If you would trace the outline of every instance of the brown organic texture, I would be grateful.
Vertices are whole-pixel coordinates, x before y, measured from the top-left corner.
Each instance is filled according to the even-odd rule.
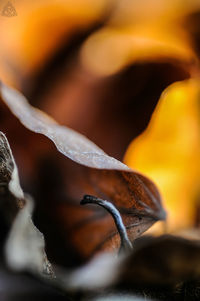
[[[47,113],[60,123],[86,136],[100,146],[105,152],[121,161],[129,143],[145,129],[162,91],[172,82],[190,77],[196,61],[196,57],[179,30],[172,31],[170,18],[165,23],[159,18],[156,4],[155,17],[142,15],[146,13],[146,6],[132,5],[132,1],[126,1],[133,17],[124,18],[124,9],[118,1],[76,1],[76,6],[70,1],[57,0],[57,7],[51,0],[43,2],[36,1],[33,5],[24,0],[16,6],[19,17],[14,19],[9,23],[3,18],[0,36],[2,41],[1,54],[1,75],[5,82],[14,84],[30,98],[31,103]],[[85,192],[110,200],[115,199],[115,204],[119,207],[122,200],[127,199],[123,214],[125,225],[135,225],[129,230],[129,235],[135,238],[152,224],[152,218],[146,219],[146,208],[140,207],[142,216],[138,217],[137,211],[127,216],[127,212],[139,196],[130,194],[134,186],[145,179],[137,174],[137,180],[127,173],[95,170],[81,166],[59,157],[50,144],[40,136],[36,136],[25,130],[9,113],[2,104],[0,124],[8,135],[20,170],[23,184],[36,200],[36,222],[46,237],[48,253],[56,262],[70,264],[74,262],[78,263],[77,258],[86,258],[101,248],[105,248],[109,237],[118,242],[118,236],[112,220],[104,211],[90,206],[80,209],[79,202]],[[107,68],[117,52],[119,44],[124,46],[119,56],[120,68],[110,73],[98,73],[96,67]],[[99,32],[108,34],[94,50],[89,47]],[[108,40],[120,42],[116,47],[107,47],[105,52],[98,49],[106,47]],[[140,193],[144,198],[146,203],[149,198],[148,192]],[[104,52],[108,61],[101,61]],[[119,190],[122,186],[123,196]],[[161,13],[165,16],[165,8]],[[155,28],[160,30],[157,35]],[[90,65],[92,59],[95,65]],[[129,41],[133,41],[130,48]],[[14,48],[13,38],[16,42]]]
[[[15,165],[13,157],[5,136],[0,131],[0,185],[1,213],[1,229],[5,229],[5,235],[7,232],[16,215],[20,208],[24,206],[24,196],[18,182],[16,165]]]
[[[33,105],[38,107],[49,114],[60,123],[70,127],[82,134],[87,136],[109,154],[120,160],[122,160],[127,147],[131,141],[145,129],[149,121],[151,115],[163,90],[169,85],[175,81],[182,80],[190,77],[190,69],[180,64],[169,61],[157,62],[149,62],[135,63],[130,65],[111,76],[100,77],[90,72],[79,63],[79,56],[75,55],[81,46],[79,45],[71,49],[73,57],[65,51],[66,55],[62,58],[60,63],[56,61],[50,62],[56,65],[58,69],[47,64],[45,73],[37,75],[37,81],[32,91],[22,89]],[[63,67],[64,62],[68,67]],[[59,50],[56,57],[59,58]]]
[[[110,216],[98,208],[85,209],[79,208],[79,203],[83,194],[92,194],[108,200],[114,203],[121,213],[131,239],[133,240],[152,225],[155,221],[165,219],[165,213],[162,207],[160,195],[155,186],[149,179],[133,171],[120,162],[106,154],[99,148],[85,137],[66,127],[58,125],[55,121],[39,110],[29,105],[26,99],[18,92],[8,87],[1,83],[1,96],[3,100],[8,106],[14,115],[18,117],[22,124],[34,132],[43,134],[53,141],[59,151],[72,160],[80,164],[80,166],[75,164],[74,169],[70,169],[70,179],[73,184],[73,177],[76,178],[76,187],[68,192],[68,199],[63,204],[56,200],[57,204],[54,205],[54,213],[58,214],[60,221],[64,228],[63,234],[66,230],[66,244],[71,243],[80,256],[87,258],[96,251],[103,249],[107,249],[115,250],[119,245],[119,239],[113,222]]]
[[[60,123],[66,125],[87,136],[104,150],[121,161],[129,143],[144,130],[148,123],[151,114],[163,90],[174,81],[181,80],[189,77],[193,70],[197,58],[187,43],[188,39],[179,28],[179,21],[177,30],[172,30],[170,14],[172,3],[167,1],[162,1],[163,9],[159,11],[160,7],[155,0],[151,2],[155,7],[155,18],[146,13],[146,6],[142,1],[141,5],[127,1],[125,7],[118,1],[107,1],[103,0],[87,1],[78,0],[74,7],[70,1],[58,0],[56,6],[52,0],[43,2],[37,1],[31,4],[20,0],[16,8],[21,17],[13,18],[11,22],[2,19],[2,31],[0,35],[2,46],[0,51],[2,62],[0,67],[5,71],[1,74],[1,79],[18,87],[29,98],[32,103],[55,118]],[[99,75],[84,58],[86,54],[102,68],[106,68],[115,56],[115,51],[123,46],[124,51],[119,54],[119,61],[123,62],[118,69],[110,75],[105,74]],[[100,33],[109,32],[103,39],[97,40],[97,46],[94,50],[87,47]],[[119,44],[115,47],[106,47],[107,43],[116,39]],[[102,41],[101,45],[105,51],[98,51],[98,44]],[[105,53],[108,61],[101,61],[101,57]],[[128,18],[123,16],[127,13],[126,6],[130,8]],[[164,20],[166,11],[166,22],[162,22],[162,15]],[[160,29],[157,35],[156,29]],[[16,42],[13,46],[13,38]]]
[[[0,188],[1,186],[0,194],[1,208],[0,206],[1,218],[1,234],[4,233],[4,244],[0,247],[4,247],[5,257],[8,265],[14,270],[29,270],[36,274],[45,275],[51,275],[52,273],[51,266],[48,261],[44,249],[44,240],[42,235],[34,225],[30,217],[33,209],[33,203],[29,196],[25,196],[20,186],[17,168],[8,142],[4,134],[0,131]]]
[[[194,241],[171,235],[163,235],[159,237],[150,237],[145,235],[135,241],[132,253],[126,256],[114,257],[109,254],[104,254],[95,258],[83,267],[74,270],[70,273],[66,273],[59,285],[68,291],[97,291],[104,288],[104,294],[111,289],[118,292],[128,290],[129,293],[136,293],[146,298],[147,297],[157,300],[199,300],[200,294],[199,290],[200,270],[200,262],[199,257],[200,245],[199,241]]]
[[[127,288],[142,296],[147,296],[151,299],[160,300],[173,300],[178,301],[184,300],[189,301],[191,300],[198,301],[200,297],[200,262],[199,258],[200,242],[186,239],[176,236],[166,235],[158,237],[142,237],[136,241],[134,252],[120,264],[118,279],[113,286],[123,289]]]
[[[196,281],[200,279],[200,262],[199,258],[200,246],[200,242],[182,238],[177,236],[168,235],[164,235],[156,238],[148,237],[141,239],[136,244],[134,252],[129,258],[125,259],[126,263],[124,261],[124,268],[121,266],[120,282],[128,286],[132,285],[137,286],[142,285],[158,287],[160,286],[171,287],[186,281]]]

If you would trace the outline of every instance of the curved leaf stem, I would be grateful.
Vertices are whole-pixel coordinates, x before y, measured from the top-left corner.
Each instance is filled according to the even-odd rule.
[[[124,225],[120,214],[116,207],[111,203],[105,200],[89,195],[85,195],[81,201],[80,203],[81,205],[90,204],[95,204],[100,206],[107,210],[110,213],[113,218],[121,239],[121,244],[119,252],[123,251],[128,252],[130,252],[132,249],[132,245],[128,237],[126,229]]]

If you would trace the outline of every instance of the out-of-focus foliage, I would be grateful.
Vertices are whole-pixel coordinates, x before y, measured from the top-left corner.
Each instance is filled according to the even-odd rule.
[[[42,67],[44,63],[54,52],[59,45],[65,42],[67,38],[70,39],[73,34],[77,32],[82,32],[95,23],[101,22],[103,15],[106,14],[110,6],[111,1],[99,0],[76,0],[78,1],[51,0],[33,1],[19,0],[14,3],[18,16],[11,18],[0,16],[0,38],[1,42],[0,57],[0,77],[4,80],[19,84],[19,76],[28,76],[32,72]],[[0,6],[3,9],[5,1]]]
[[[186,227],[190,227],[194,225],[196,209],[197,209],[197,199],[199,191],[200,159],[199,153],[200,145],[200,114],[199,91],[199,81],[194,80],[187,81],[176,83],[171,86],[163,93],[146,131],[131,144],[127,152],[125,159],[126,163],[146,174],[157,183],[163,195],[168,213],[168,221],[170,230]]]
[[[196,219],[200,219],[198,211],[200,194],[199,179],[200,106],[199,100],[200,12],[200,0],[39,0],[35,1],[19,0],[9,1],[17,13],[10,18],[2,13],[7,1],[3,0],[0,4],[0,80],[18,89],[29,99],[31,104],[53,117],[57,122],[86,136],[97,144],[105,152],[121,161],[129,144],[129,148],[124,157],[125,163],[152,178],[161,190],[169,218],[169,231],[192,226]],[[22,187],[34,196],[36,207],[33,219],[37,227],[44,233],[47,255],[52,263],[66,268],[72,268],[71,272],[60,278],[59,287],[66,291],[70,286],[70,274],[75,282],[81,280],[81,285],[74,288],[87,291],[95,281],[99,286],[99,267],[95,258],[81,269],[79,265],[99,250],[105,250],[103,241],[106,237],[110,244],[111,233],[116,238],[117,246],[120,242],[112,218],[99,208],[81,207],[79,203],[83,193],[89,193],[113,201],[120,211],[130,239],[136,238],[146,215],[130,210],[135,209],[132,202],[143,205],[150,214],[147,193],[153,205],[156,188],[143,175],[136,179],[137,173],[132,172],[130,177],[120,176],[117,171],[95,170],[75,163],[58,154],[46,137],[32,133],[22,126],[1,101],[0,104],[0,130],[6,133],[19,169]],[[119,271],[125,272],[117,287],[145,296],[147,289],[146,285],[153,285],[153,294],[146,293],[150,297],[162,300],[190,300],[194,296],[199,301],[199,243],[170,237],[163,241],[162,235],[159,239],[142,237],[148,243],[137,248],[139,241],[135,241],[135,250],[126,262],[126,256],[115,258],[117,265],[113,262],[114,269],[104,269],[103,285],[105,289],[108,276],[117,277]],[[11,99],[10,107],[26,127],[46,135],[49,129],[42,121],[36,111],[29,108],[27,112],[18,109],[16,100]],[[56,145],[61,149],[64,143],[70,158],[70,139],[60,139],[51,132],[49,137],[56,141]],[[73,152],[78,146],[78,156],[75,151],[72,157],[76,159],[89,154],[73,142]],[[90,157],[92,165],[96,162],[95,150]],[[190,280],[195,280],[190,290],[185,289]],[[158,284],[164,285],[166,291],[161,290],[158,295]],[[139,279],[142,288],[134,287]],[[110,277],[108,286],[116,284]],[[144,181],[146,185],[141,186],[140,180]],[[22,98],[14,93],[17,100]],[[98,268],[94,273],[93,265]],[[124,266],[118,266],[122,260]],[[116,245],[111,240],[111,247]]]
[[[184,61],[185,64],[192,64],[195,60],[195,55],[191,46],[191,42],[190,37],[181,25],[184,14],[200,6],[198,2],[194,3],[194,7],[185,5],[184,7],[181,1],[160,1],[155,0],[151,1],[118,1],[118,5],[106,26],[90,36],[83,47],[82,54],[82,59],[85,65],[90,68],[93,72],[103,75],[109,75],[114,73],[125,67],[138,61],[143,62],[170,60]]]
[[[104,24],[101,28],[90,35],[83,45],[81,53],[82,64],[91,71],[99,75],[110,75],[135,62],[144,62],[169,60],[183,62],[187,65],[193,64],[196,59],[192,37],[183,25],[189,16],[200,11],[200,5],[198,0],[187,1],[175,0],[149,0],[136,1],[128,0],[123,1],[115,0],[79,0],[73,1],[55,0],[46,0],[30,2],[19,0],[14,3],[18,16],[12,18],[0,17],[0,37],[1,41],[0,60],[0,74],[2,79],[15,83],[19,81],[18,75],[25,77],[44,65],[58,47],[77,34],[85,31],[97,24]]]
[[[70,70],[57,76],[55,83],[48,86],[48,91],[40,100],[40,106],[59,121],[71,126],[91,138],[104,147],[107,152],[113,153],[120,157],[129,141],[140,133],[144,128],[160,94],[167,85],[178,79],[198,76],[198,33],[198,16],[200,12],[200,4],[198,0],[163,0],[137,1],[127,0],[123,1],[87,0],[68,1],[60,0],[47,0],[31,2],[20,0],[12,2],[18,14],[14,18],[0,17],[0,37],[1,41],[0,58],[0,76],[4,81],[26,90],[33,84],[31,80],[45,68],[63,44],[73,48],[69,55],[63,58],[63,62],[67,61]],[[169,212],[170,228],[192,225],[194,219],[198,189],[198,164],[190,164],[198,159],[198,135],[199,131],[198,120],[198,80],[173,85],[162,96],[147,132],[141,137],[134,141],[125,158],[126,162],[154,179],[161,189]],[[89,108],[93,108],[91,121],[84,122],[90,118],[81,118],[82,114],[86,114]],[[6,5],[2,2],[1,9]],[[167,66],[174,66],[172,70]],[[116,81],[115,76],[121,79]],[[105,130],[110,126],[110,131]],[[95,128],[95,136],[92,129]]]

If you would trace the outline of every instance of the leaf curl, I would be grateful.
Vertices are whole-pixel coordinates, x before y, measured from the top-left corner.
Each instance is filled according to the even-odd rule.
[[[98,197],[106,199],[115,205],[122,215],[123,220],[131,240],[133,240],[152,225],[155,221],[165,219],[166,214],[163,208],[160,195],[155,185],[148,179],[144,176],[134,171],[124,164],[117,160],[109,156],[93,143],[84,136],[68,128],[57,123],[45,113],[31,106],[23,95],[11,88],[1,83],[1,96],[12,112],[21,122],[26,127],[30,130],[44,135],[53,141],[59,151],[66,156],[83,167],[88,167],[84,170],[85,182],[81,191],[85,194],[93,194]],[[87,257],[89,255],[97,249],[108,248],[114,249],[119,246],[119,238],[117,232],[108,216],[103,215],[103,218],[97,219],[93,211],[94,224],[86,221],[84,228],[73,223],[74,216],[78,214],[78,209],[72,197],[73,202],[72,207],[75,207],[75,215],[71,214],[74,210],[70,209],[70,204],[66,205],[67,214],[72,221],[73,227],[76,227],[74,238],[76,243]],[[106,232],[102,231],[101,236],[91,228],[97,223],[99,228],[103,227],[102,220],[104,221]],[[80,213],[78,223],[84,216]],[[94,236],[92,236],[91,232],[94,232]],[[83,243],[79,242],[82,238]]]

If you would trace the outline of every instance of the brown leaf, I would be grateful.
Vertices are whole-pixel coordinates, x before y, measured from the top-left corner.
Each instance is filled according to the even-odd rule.
[[[76,186],[69,189],[68,193],[69,199],[61,203],[57,200],[58,204],[54,204],[51,214],[59,216],[58,222],[62,225],[62,230],[67,244],[71,243],[81,257],[86,258],[98,250],[103,249],[108,249],[115,250],[119,245],[119,238],[111,217],[102,210],[94,208],[85,209],[79,208],[79,202],[83,194],[91,194],[111,201],[119,209],[129,233],[131,241],[151,226],[155,221],[165,219],[165,213],[161,204],[161,199],[156,187],[150,180],[136,172],[135,172],[119,161],[109,156],[87,138],[68,128],[58,124],[51,118],[39,110],[29,105],[26,99],[18,92],[6,86],[2,82],[1,87],[1,94],[2,98],[16,117],[21,121],[24,126],[33,131],[44,135],[53,141],[59,151],[79,165],[73,163],[69,171],[71,184],[76,178]]]
[[[133,253],[125,261],[121,267],[120,283],[124,285],[135,287],[140,286],[153,286],[157,288],[160,286],[174,286],[187,281],[196,281],[200,279],[200,261],[199,259],[200,245],[199,241],[188,240],[177,236],[168,235],[164,235],[156,238],[148,237],[138,242]]]
[[[68,291],[72,290],[85,291],[100,291],[103,287],[106,294],[111,290],[115,292],[127,292],[143,296],[155,300],[199,300],[200,294],[199,290],[200,276],[200,262],[199,257],[200,245],[199,241],[193,241],[170,235],[165,235],[158,237],[152,237],[144,236],[135,241],[133,251],[130,255],[126,256],[114,257],[109,254],[105,254],[98,256],[82,267],[65,274],[60,283],[61,286]]]

